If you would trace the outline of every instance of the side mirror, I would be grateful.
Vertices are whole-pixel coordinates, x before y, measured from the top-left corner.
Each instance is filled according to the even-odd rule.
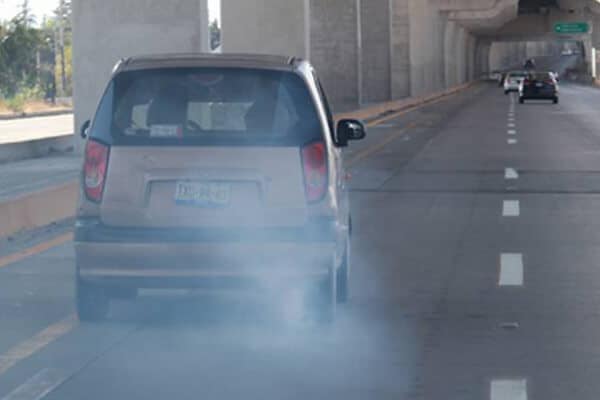
[[[364,139],[366,136],[366,129],[364,125],[361,121],[350,119],[343,119],[338,122],[337,127],[337,144],[341,147],[346,147],[349,141],[360,140]]]
[[[84,122],[80,130],[80,136],[84,139],[86,139],[88,136],[88,131],[90,127],[92,121],[88,120]]]

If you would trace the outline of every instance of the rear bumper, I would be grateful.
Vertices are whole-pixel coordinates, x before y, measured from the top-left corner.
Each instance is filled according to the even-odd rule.
[[[341,262],[344,244],[334,225],[324,224],[303,229],[284,229],[247,231],[239,230],[149,230],[110,228],[100,224],[78,221],[75,231],[75,252],[79,278],[86,281],[108,285],[123,286],[167,288],[187,288],[202,287],[209,283],[246,280],[292,279],[324,275]]]

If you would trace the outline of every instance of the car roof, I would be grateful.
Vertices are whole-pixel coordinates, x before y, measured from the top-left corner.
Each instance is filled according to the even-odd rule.
[[[175,54],[161,54],[137,56],[123,59],[115,66],[115,72],[146,69],[169,68],[194,67],[218,67],[267,69],[280,70],[294,70],[299,63],[304,60],[296,57],[273,55],[232,53],[228,54],[200,53],[177,53]]]

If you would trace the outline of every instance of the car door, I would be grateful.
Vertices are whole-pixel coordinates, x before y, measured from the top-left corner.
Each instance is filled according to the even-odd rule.
[[[335,177],[336,191],[336,199],[339,206],[339,222],[349,229],[350,213],[348,187],[348,174],[345,168],[342,151],[340,147],[335,147],[332,152],[334,156]],[[333,143],[337,142],[335,134],[336,132],[335,120],[324,89],[319,79],[313,71],[313,77],[319,93],[320,100],[325,110],[329,129]]]

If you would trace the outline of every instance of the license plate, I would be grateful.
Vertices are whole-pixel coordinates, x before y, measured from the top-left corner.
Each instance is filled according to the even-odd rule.
[[[536,87],[540,88],[544,86],[543,83],[536,83]]]
[[[175,192],[175,203],[183,205],[189,205],[201,207],[224,207],[228,206],[230,202],[231,188],[230,184],[214,182],[177,182]]]

